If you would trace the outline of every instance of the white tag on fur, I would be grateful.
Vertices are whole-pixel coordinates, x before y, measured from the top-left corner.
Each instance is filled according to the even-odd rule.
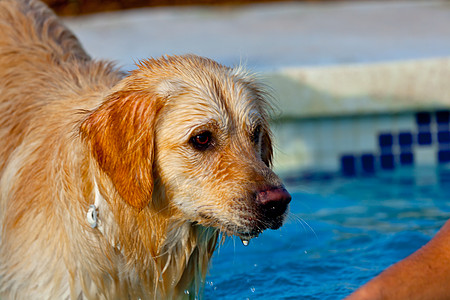
[[[87,214],[87,220],[91,227],[92,228],[96,228],[98,224],[98,211],[95,205],[90,205]]]

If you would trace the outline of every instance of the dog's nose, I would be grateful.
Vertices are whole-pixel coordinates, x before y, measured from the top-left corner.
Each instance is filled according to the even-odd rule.
[[[285,188],[281,187],[275,188],[270,188],[259,191],[257,195],[256,200],[260,207],[263,213],[266,218],[271,219],[276,218],[284,214],[291,200],[291,195],[287,192]]]

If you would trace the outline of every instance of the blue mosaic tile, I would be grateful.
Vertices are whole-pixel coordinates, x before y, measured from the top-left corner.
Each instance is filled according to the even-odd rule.
[[[402,147],[409,146],[411,146],[413,143],[413,137],[412,133],[408,132],[401,132],[403,133],[399,133],[398,138],[399,145]]]
[[[355,156],[351,155],[343,155],[341,158],[341,169],[343,174],[347,176],[352,176],[356,174],[356,165]]]
[[[438,153],[438,159],[439,163],[445,163],[450,162],[450,150],[439,150]]]
[[[432,143],[432,137],[431,132],[419,132],[417,137],[417,141],[419,145],[431,145]]]
[[[394,169],[395,165],[394,160],[394,155],[392,154],[382,154],[380,157],[380,165],[382,169],[388,170],[390,169]]]
[[[448,124],[450,121],[450,111],[445,110],[443,111],[437,111],[436,114],[436,122],[439,124]]]
[[[414,156],[412,152],[402,152],[400,155],[400,164],[403,165],[410,165],[414,164]]]
[[[439,131],[438,134],[438,140],[439,144],[446,144],[450,143],[450,132],[447,130],[443,131]]]
[[[361,165],[362,171],[366,172],[367,173],[371,173],[375,172],[375,158],[373,154],[363,154],[361,157]]]
[[[431,114],[427,112],[420,112],[416,114],[416,123],[419,125],[427,125],[431,124]]]
[[[383,132],[376,134],[378,141],[378,148],[370,150],[374,153],[345,153],[340,158],[341,170],[344,175],[351,176],[368,174],[372,174],[380,170],[391,170],[401,165],[414,165],[416,160],[420,160],[421,156],[415,157],[422,152],[418,149],[415,151],[416,146],[431,146],[425,153],[429,150],[436,154],[438,163],[450,163],[450,110],[442,110],[433,112],[420,112],[415,114],[415,119],[417,127],[413,125],[413,128],[404,128],[403,131]]]
[[[438,123],[437,129],[441,131],[449,131],[450,129],[450,124],[448,123],[440,123],[439,125]]]
[[[390,133],[382,133],[384,134],[380,134],[378,139],[379,141],[379,146],[382,147],[391,147],[393,144],[393,135]]]

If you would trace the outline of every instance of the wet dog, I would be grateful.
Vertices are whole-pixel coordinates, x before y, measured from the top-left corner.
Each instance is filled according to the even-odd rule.
[[[0,0],[0,279],[0,299],[117,299],[180,298],[197,293],[220,234],[240,237],[245,244],[267,228],[276,229],[282,225],[291,197],[271,169],[272,145],[268,121],[270,107],[265,92],[251,75],[239,68],[228,68],[208,59],[191,55],[166,57],[141,61],[136,70],[126,75],[107,62],[91,60],[77,40],[45,5],[35,0]]]

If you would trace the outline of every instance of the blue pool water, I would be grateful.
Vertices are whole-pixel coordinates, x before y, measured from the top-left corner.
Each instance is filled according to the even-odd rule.
[[[408,168],[374,175],[370,177],[343,177],[332,175],[303,176],[288,179],[288,188],[293,196],[290,216],[285,225],[277,231],[267,231],[257,238],[250,241],[248,246],[243,246],[239,239],[229,239],[215,252],[203,295],[205,299],[341,299],[391,264],[409,255],[428,241],[450,216],[450,169],[442,167],[423,168]]]

